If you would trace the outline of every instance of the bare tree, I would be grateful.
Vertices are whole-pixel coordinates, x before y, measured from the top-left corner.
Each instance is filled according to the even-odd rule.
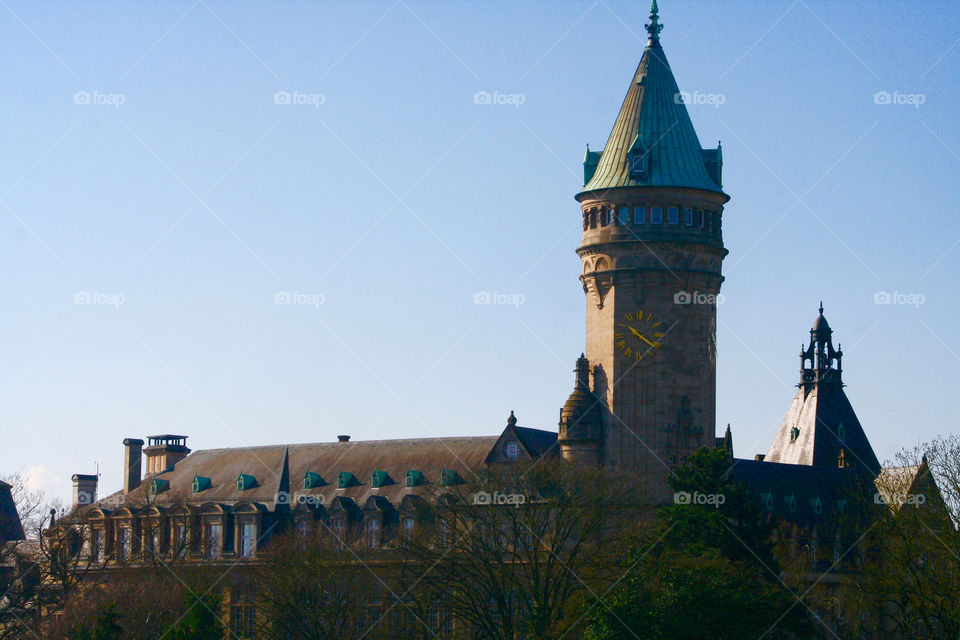
[[[445,487],[427,502],[413,535],[403,537],[401,546],[411,561],[405,579],[414,593],[428,593],[444,613],[455,614],[457,629],[492,639],[505,640],[548,638],[572,608],[570,599],[579,592],[597,593],[605,581],[607,568],[613,564],[603,560],[618,547],[611,540],[623,530],[623,523],[637,515],[633,499],[637,495],[608,471],[551,460],[548,464],[498,465],[479,473],[469,485]],[[429,637],[444,636],[428,628]]]
[[[257,596],[257,638],[272,639],[301,638],[305,640],[320,640],[328,638],[383,638],[384,625],[380,622],[380,609],[369,607],[383,586],[358,554],[360,542],[351,536],[337,535],[321,521],[314,526],[297,532],[289,532],[276,536],[262,553],[249,585]]]
[[[954,640],[960,635],[960,536],[957,529],[960,488],[960,436],[949,435],[900,453],[877,480],[877,520],[866,541],[863,571],[847,583],[841,596],[847,637],[858,637],[861,632],[876,636],[891,632],[906,637],[925,637],[933,639]]]

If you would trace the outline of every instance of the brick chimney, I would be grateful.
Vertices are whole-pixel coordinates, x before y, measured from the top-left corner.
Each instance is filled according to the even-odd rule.
[[[98,475],[75,474],[72,476],[73,486],[73,510],[96,502],[98,479]]]
[[[150,475],[157,474],[172,469],[175,464],[187,456],[192,451],[184,445],[188,436],[164,434],[160,435],[148,436],[148,446],[142,450],[146,458],[147,466],[146,473]]]
[[[142,450],[144,441],[140,439],[130,438],[125,438],[123,442],[125,452],[124,457],[123,491],[125,495],[137,488],[141,484],[142,470]]]

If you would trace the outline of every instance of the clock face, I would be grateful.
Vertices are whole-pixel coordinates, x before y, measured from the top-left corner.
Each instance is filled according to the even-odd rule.
[[[624,314],[621,319],[616,325],[614,335],[616,347],[625,357],[636,360],[643,360],[650,359],[662,348],[666,330],[663,322],[657,319],[651,312],[638,311]]]

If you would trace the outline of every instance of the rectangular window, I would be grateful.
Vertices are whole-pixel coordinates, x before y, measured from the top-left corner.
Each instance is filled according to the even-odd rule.
[[[693,210],[689,208],[684,210],[684,224],[687,226],[693,226],[693,222],[694,218],[693,214]]]
[[[372,519],[367,522],[368,544],[369,548],[376,549],[380,547],[380,520]]]
[[[175,557],[181,559],[185,557],[187,553],[188,547],[187,529],[184,523],[173,524],[174,553]]]
[[[256,543],[255,524],[251,522],[245,522],[240,525],[240,539],[239,556],[245,558],[252,557],[255,550]]]
[[[150,551],[154,554],[160,554],[160,535],[159,526],[153,524],[150,528]]]
[[[663,223],[663,212],[662,207],[657,206],[651,207],[650,214],[650,223],[655,225],[659,225]]]
[[[625,226],[629,224],[629,219],[630,209],[627,207],[620,207],[618,215],[618,225]]]
[[[210,559],[216,559],[220,558],[222,547],[222,525],[219,523],[209,523],[206,528],[206,557]]]
[[[634,209],[634,213],[633,224],[646,224],[646,214],[645,207],[640,206],[636,206]]]
[[[698,209],[696,212],[696,226],[702,228],[704,225],[704,214],[703,210]]]
[[[119,527],[117,533],[117,559],[122,561],[128,559],[130,554],[130,532],[129,527]]]
[[[677,225],[679,222],[679,209],[676,207],[668,207],[668,221],[670,225]]]
[[[231,604],[231,613],[230,620],[231,632],[231,637],[246,640],[255,638],[256,626],[256,612],[255,603],[252,594],[241,591],[236,594],[235,598]]]
[[[101,529],[94,529],[92,532],[92,544],[91,557],[92,561],[98,563],[102,561],[103,553],[103,549],[104,531]]]

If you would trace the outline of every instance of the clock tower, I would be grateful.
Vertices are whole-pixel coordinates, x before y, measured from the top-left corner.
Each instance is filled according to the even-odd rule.
[[[667,481],[670,470],[701,446],[714,446],[716,385],[716,307],[722,281],[721,264],[726,254],[721,235],[722,206],[730,199],[721,189],[721,149],[702,149],[681,93],[661,46],[658,7],[654,0],[648,26],[648,41],[604,150],[585,152],[583,190],[576,196],[582,211],[582,240],[577,252],[582,262],[581,280],[586,297],[586,351],[577,364],[576,390],[561,412],[559,441],[565,458],[621,468],[643,483],[651,502],[665,502],[671,495]],[[584,389],[590,394],[590,402],[584,401]]]

